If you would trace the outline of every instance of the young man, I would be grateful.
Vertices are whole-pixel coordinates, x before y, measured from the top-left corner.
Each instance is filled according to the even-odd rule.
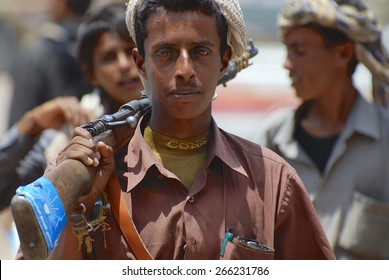
[[[94,87],[93,93],[83,94],[81,102],[75,97],[58,97],[43,104],[24,114],[22,118],[2,139],[0,146],[0,162],[2,166],[0,170],[0,210],[8,207],[17,187],[24,185],[40,177],[46,168],[48,163],[56,157],[58,152],[65,146],[70,139],[71,132],[74,127],[84,124],[104,114],[111,114],[117,111],[121,105],[139,98],[143,86],[132,58],[132,51],[135,43],[129,38],[125,20],[125,4],[109,4],[97,9],[86,16],[79,30],[77,46],[79,62],[82,66],[86,77]]]
[[[57,159],[57,165],[68,159],[76,159],[88,166],[96,166],[92,191],[81,201],[89,206],[102,192],[119,192],[127,214],[129,213],[142,241],[152,258],[157,259],[333,259],[334,255],[323,232],[305,189],[294,169],[278,156],[267,149],[221,130],[212,118],[212,100],[218,80],[223,74],[231,57],[241,57],[245,49],[246,38],[242,13],[238,1],[191,0],[146,0],[142,1],[130,1],[127,10],[127,23],[131,36],[136,42],[137,47],[132,54],[152,105],[152,111],[144,116],[138,124],[134,135],[124,147],[124,154],[114,159],[113,149],[102,142],[95,145],[86,129],[76,128],[73,138]],[[123,217],[117,220],[112,210],[103,222],[110,227],[102,232],[100,227],[90,232],[91,244],[81,247],[72,232],[72,225],[68,223],[50,257],[64,259],[137,259],[134,243],[128,242]],[[116,202],[109,200],[113,209],[117,208]]]
[[[117,111],[122,105],[132,100],[139,99],[143,87],[134,62],[132,58],[132,50],[136,45],[129,36],[125,22],[125,13],[126,7],[124,3],[111,3],[102,6],[90,12],[84,17],[78,30],[77,45],[77,49],[78,59],[83,68],[87,80],[95,87],[92,96],[98,96],[99,100],[98,105],[103,107],[96,112],[96,107],[90,106],[91,95],[84,95],[83,99],[87,97],[87,99],[82,101],[87,107],[89,104],[91,110],[95,111],[95,118],[99,117],[104,114],[112,114]]]
[[[92,11],[85,16],[78,30],[77,43],[77,54],[79,63],[81,64],[86,78],[92,84],[94,88],[92,92],[82,96],[81,101],[81,106],[89,111],[94,119],[98,118],[105,114],[112,114],[119,110],[122,105],[133,100],[139,99],[143,87],[132,57],[132,49],[136,46],[128,35],[128,31],[125,22],[125,12],[126,8],[123,3],[111,3],[102,6]],[[45,152],[49,162],[50,162],[56,157],[58,152],[64,147],[71,138],[71,134],[58,134],[51,145]]]
[[[387,109],[368,102],[361,95],[353,84],[352,76],[359,60],[363,61],[371,71],[374,78],[381,89],[389,86],[389,76],[384,77],[388,69],[384,64],[385,53],[380,47],[380,32],[372,13],[359,1],[352,1],[353,5],[344,1],[287,1],[279,22],[287,54],[284,66],[288,71],[297,96],[301,99],[302,103],[296,111],[289,111],[272,115],[264,123],[260,143],[272,149],[282,156],[296,169],[309,193],[330,243],[339,259],[389,259],[389,241],[387,234],[389,223],[389,160],[387,156],[389,149],[389,121]]]

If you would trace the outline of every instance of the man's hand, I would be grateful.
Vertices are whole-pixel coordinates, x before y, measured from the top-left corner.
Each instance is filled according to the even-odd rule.
[[[44,130],[49,128],[56,129],[60,129],[64,124],[68,124],[71,129],[86,123],[90,121],[91,117],[87,111],[81,107],[80,103],[76,97],[57,97],[38,106],[24,114],[22,118],[18,123],[18,128],[21,133],[34,137],[40,134]]]
[[[67,159],[72,159],[77,160],[90,167],[94,167],[96,171],[92,189],[88,195],[94,201],[104,189],[114,169],[114,163],[113,148],[101,141],[95,144],[90,133],[86,130],[80,127],[76,127],[73,132],[73,137],[66,147],[60,152],[56,160],[56,164],[57,166],[63,161]]]

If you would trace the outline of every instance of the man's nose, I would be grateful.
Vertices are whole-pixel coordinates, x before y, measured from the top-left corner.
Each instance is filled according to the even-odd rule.
[[[288,70],[291,70],[293,65],[292,64],[292,63],[288,54],[285,56],[285,57],[283,65],[284,68]]]
[[[116,56],[118,56],[117,58],[119,66],[124,69],[128,69],[132,64],[132,57],[128,56],[126,53],[122,52],[121,52]]]
[[[117,58],[120,69],[124,72],[130,71],[132,73],[130,74],[134,74],[138,75],[135,65],[135,62],[134,62],[132,57],[128,55],[124,52],[122,52],[118,54],[118,58]]]
[[[194,64],[192,59],[188,51],[186,50],[182,50],[184,51],[181,51],[176,63],[175,77],[178,79],[182,79],[186,81],[189,80],[194,77],[196,73],[194,68]]]

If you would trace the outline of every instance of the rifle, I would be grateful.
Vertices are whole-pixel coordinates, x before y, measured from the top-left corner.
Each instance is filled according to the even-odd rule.
[[[95,168],[86,166],[78,160],[67,159],[29,185],[19,187],[10,204],[12,213],[20,241],[20,245],[25,259],[47,259],[58,241],[59,236],[65,225],[80,196],[88,193],[92,185]],[[102,141],[114,148],[120,147],[131,139],[139,119],[152,108],[146,92],[142,91],[140,99],[125,103],[115,114],[105,116],[81,126],[90,132],[95,143]],[[246,51],[239,61],[231,60],[225,73],[217,82],[225,87],[227,82],[235,78],[237,73],[251,65],[248,61],[257,54],[258,50],[250,40]]]

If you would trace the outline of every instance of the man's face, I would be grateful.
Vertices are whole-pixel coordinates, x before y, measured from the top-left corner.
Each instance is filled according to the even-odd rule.
[[[153,116],[166,122],[177,120],[195,120],[209,119],[211,114],[211,103],[219,77],[223,74],[230,57],[228,52],[221,59],[220,48],[220,39],[217,32],[216,20],[212,17],[196,12],[173,12],[169,11],[151,15],[146,24],[147,36],[144,42],[145,52],[145,59],[138,54],[134,54],[139,70],[145,81],[147,91],[151,96],[153,112]]]
[[[292,81],[292,86],[295,90],[298,97],[304,100],[310,100],[317,99],[328,96],[328,94],[343,76],[344,71],[337,62],[339,58],[335,48],[326,48],[322,38],[313,28],[307,27],[295,27],[288,32],[284,38],[284,43],[287,50],[287,56],[283,66],[289,71],[289,75]]]
[[[111,98],[120,105],[128,102],[132,100],[140,98],[140,92],[143,88],[142,84],[132,57],[132,51],[134,44],[128,41],[123,40],[120,36],[113,32],[105,32],[100,37],[93,52],[93,62],[94,66],[91,72],[90,79],[95,86],[99,86],[104,89]]]

